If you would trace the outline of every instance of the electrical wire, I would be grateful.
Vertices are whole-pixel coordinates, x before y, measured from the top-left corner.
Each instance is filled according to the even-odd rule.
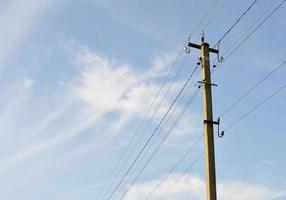
[[[276,2],[265,12],[264,13],[253,25],[249,27],[249,28],[243,36],[246,35],[246,36],[241,42],[240,39],[231,47],[223,54],[223,58],[227,52],[228,53],[236,44],[237,46],[224,58],[223,62],[220,62],[219,65],[216,66],[216,68],[213,68],[212,72],[220,67],[234,52],[238,50],[241,45],[249,39],[249,37],[253,35],[268,19],[284,4],[286,0],[283,0],[283,1],[279,3],[279,5],[274,8],[257,26],[249,33],[248,33],[252,27],[256,25],[261,19],[262,18],[266,15],[268,11],[272,9],[276,3]]]
[[[169,114],[168,118],[165,122],[165,123],[161,128],[159,132],[155,137],[152,142],[147,148],[142,157],[141,160],[143,160],[147,154],[147,153],[155,143],[156,141],[159,137],[163,129],[166,129],[163,127],[167,124],[171,123],[172,122],[168,122],[171,120],[172,116],[176,110],[179,105],[180,104],[176,104],[174,108],[170,114]],[[191,86],[192,88],[193,84],[197,78],[199,74],[199,72],[202,70],[197,70],[198,65],[195,70],[196,72],[194,73],[196,73],[193,80],[192,81],[190,85],[189,83],[188,89],[185,90],[188,90]],[[191,99],[196,97],[198,91],[195,91],[191,98]],[[185,97],[187,93],[185,92],[186,93],[182,94],[181,99],[185,99],[183,98]],[[195,87],[198,84],[194,84]],[[200,89],[200,86],[197,88]],[[134,171],[136,170],[135,168]]]
[[[265,103],[280,92],[284,89],[286,88],[286,84],[284,85],[278,89],[273,93],[269,96],[261,101],[257,104],[251,109],[247,112],[234,121],[229,125],[225,128],[224,128],[223,132],[226,132],[224,131],[228,130],[238,123],[240,121],[253,112],[257,109],[262,105]]]
[[[170,84],[167,89],[164,93],[164,94],[155,110],[152,115],[147,122],[148,123],[144,126],[143,130],[137,139],[137,141],[133,147],[129,152],[123,164],[119,169],[117,175],[115,179],[119,176],[130,159],[132,154],[134,153],[135,149],[138,145],[142,138],[144,134],[147,130],[152,121],[157,113],[160,107],[161,107],[163,103],[163,99],[165,98],[172,87],[173,84]],[[185,57],[185,58],[181,64],[178,71],[176,73],[171,82],[173,83],[173,81],[177,78],[180,73],[185,62],[187,57]],[[127,153],[128,152],[124,153],[127,154]]]
[[[150,145],[148,146],[141,159],[143,160],[147,154],[147,153],[151,148],[151,147],[155,145],[156,142],[160,136],[162,131],[165,129],[166,125],[170,124],[173,117],[172,116],[178,108],[179,107],[179,103],[178,102],[169,114],[167,119],[164,124],[162,124],[161,128],[158,133],[154,137]],[[189,88],[193,86],[194,81],[196,80],[198,75],[199,75],[200,70],[197,70],[197,66],[195,70],[196,72],[195,77],[191,83],[185,91],[187,90],[189,90]],[[179,98],[184,99],[187,94],[188,93],[184,92],[181,96],[181,97]],[[194,98],[196,97],[193,97],[197,95],[198,94],[193,94],[191,98],[190,96],[191,99]],[[195,93],[197,92],[196,90]]]
[[[140,128],[142,127],[154,104],[158,98],[167,82],[169,81],[171,74],[184,51],[184,48],[182,48],[180,52],[177,55],[167,74],[167,75],[163,81],[163,82],[161,86],[157,92],[150,105],[144,115],[142,119],[139,123],[134,133],[128,143],[127,146],[122,153],[114,166],[110,174],[104,184],[102,188],[98,194],[96,199],[99,199],[106,190],[107,186],[114,175],[118,172],[117,175],[114,179],[118,179],[117,178],[121,171],[117,171],[118,167],[122,160],[124,156],[125,156],[134,140],[139,133]],[[183,64],[179,67],[182,68]],[[157,108],[155,112],[159,109]]]
[[[146,150],[142,157],[143,160],[146,155],[147,153],[155,143],[156,141],[159,137],[161,133],[165,128],[164,126],[171,123],[172,116],[178,108],[179,107],[179,103],[178,102],[170,113],[167,120],[165,122],[162,126],[158,134],[154,138],[152,142]],[[198,66],[199,68],[198,64],[197,66],[194,70],[193,75],[194,78],[185,91],[191,89],[189,88],[193,86],[193,83],[196,86],[194,83],[196,79],[197,81],[197,77],[199,74],[200,70],[198,70]],[[179,98],[184,99],[187,94],[187,92],[184,92],[181,96],[181,97]],[[194,97],[198,94],[194,94],[199,91],[195,91],[194,93],[189,99],[196,98]],[[201,87],[197,88],[200,89],[200,88]]]
[[[283,66],[286,62],[286,60],[285,60],[276,67],[272,70],[265,76],[260,80],[252,87],[241,96],[233,103],[219,116],[220,118],[226,114],[231,110],[240,102],[247,96],[252,92],[260,85],[266,80],[273,74]]]
[[[263,20],[253,31],[252,30],[248,36],[247,34],[247,37],[242,40],[236,48],[232,50],[230,54],[225,57],[224,60],[228,60],[226,59],[231,56],[245,41],[248,41],[246,40],[261,27],[275,12],[284,4],[286,0],[284,0],[268,15],[267,16],[267,17],[263,19]]]
[[[145,163],[143,167],[139,172],[135,178],[132,182],[128,187],[128,188],[124,193],[120,199],[121,200],[124,198],[130,189],[136,182],[138,179],[142,174],[150,162],[156,154],[162,145],[167,139],[170,135],[170,134],[174,128],[175,128],[179,121],[188,109],[193,101],[197,95],[199,90],[199,87],[189,99],[186,105],[174,122],[173,122],[171,126],[167,132],[167,133],[160,142],[159,144],[149,158]]]
[[[203,25],[202,31],[204,31],[213,21],[217,16],[219,14],[219,10],[220,12],[226,4],[228,0],[224,0],[222,4],[215,12],[213,16],[209,19],[205,25],[204,27]],[[200,36],[198,35],[196,39],[195,40],[195,41],[199,41],[198,40]],[[210,7],[212,8],[211,10],[214,8]],[[217,3],[219,2],[214,2]]]
[[[257,2],[259,0],[254,0],[252,3],[244,12],[235,22],[224,34],[213,47],[214,48],[221,43],[221,42],[230,32],[241,20],[251,9]]]
[[[183,85],[179,92],[164,115],[155,129],[144,145],[141,149],[137,156],[136,157],[122,177],[119,182],[115,187],[113,191],[111,193],[107,199],[110,200],[119,187],[125,179],[129,173],[132,169],[135,164],[140,157],[143,152],[161,126],[163,122],[175,104],[182,93],[185,89],[195,72],[195,69],[190,75],[187,80]]]
[[[211,12],[216,6],[220,0],[216,0],[210,7],[206,13],[204,15],[193,29],[191,32],[191,35],[201,26],[204,21],[209,15]]]
[[[186,168],[182,174],[178,177],[177,178],[174,182],[174,183],[170,185],[160,197],[158,200],[160,200],[164,199],[166,195],[174,186],[178,184],[178,183],[192,168],[200,159],[204,154],[204,151],[202,151],[190,165]]]
[[[159,109],[159,108],[163,106],[163,101],[166,97],[171,89],[173,85],[174,84],[170,84],[164,94],[155,110],[152,115],[147,122],[148,123],[144,126],[143,130],[140,135],[135,144],[127,156],[127,158],[124,164],[120,170],[119,171],[119,175],[124,168],[124,167],[131,157],[132,154],[134,153],[135,149],[139,144],[139,143],[144,135],[144,134],[147,130],[149,127],[149,126],[155,117]],[[172,80],[172,82],[176,79],[180,73],[182,69],[182,66],[185,64],[187,56],[185,58],[181,64],[181,68],[180,66],[179,69],[176,73]]]
[[[203,30],[205,30],[213,21],[217,16],[219,13],[221,11],[228,1],[229,0],[224,0],[222,4],[219,8],[220,9],[217,9],[213,16],[212,16],[208,22],[202,29]]]
[[[159,182],[158,183],[147,196],[147,197],[143,199],[145,200],[149,200],[149,199],[152,195],[170,176],[177,168],[187,157],[193,150],[198,143],[204,138],[204,137],[203,133],[192,145],[187,151],[176,163],[170,170],[167,174],[167,176],[166,176]]]
[[[171,127],[168,129],[167,133],[160,142],[156,149],[155,150],[151,155],[144,165],[143,168],[141,168],[135,178],[129,186],[127,190],[125,192],[120,199],[123,199],[128,192],[130,188],[134,185],[137,180],[142,174],[147,166],[153,158],[158,151],[162,145],[166,140],[169,136],[170,133],[175,127],[182,116],[190,106],[190,105],[193,101],[197,95],[200,88],[200,86],[199,86],[192,96],[189,99],[184,109],[182,109],[181,113],[177,116],[176,120],[172,123]],[[192,75],[193,77],[195,73],[195,76],[191,84],[192,85],[197,78],[199,74],[200,70],[197,70],[199,65],[197,63],[197,66],[192,73]],[[145,155],[144,153],[142,157],[143,160],[146,155],[146,154],[154,144],[156,140],[155,138],[152,143],[147,147],[149,148],[145,151]],[[174,109],[173,109],[171,114],[170,114],[168,119],[165,124],[167,124],[171,117],[171,116],[176,109],[178,105],[177,103]],[[157,138],[161,132],[163,128],[162,127],[160,131],[157,135]],[[184,98],[186,94],[185,92],[181,98]]]

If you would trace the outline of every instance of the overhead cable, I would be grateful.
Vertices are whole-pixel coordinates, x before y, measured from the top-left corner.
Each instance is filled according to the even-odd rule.
[[[224,34],[218,41],[214,46],[213,48],[214,48],[220,44],[221,42],[230,32],[241,20],[251,9],[257,2],[259,0],[254,0],[252,3],[244,12],[235,22]]]
[[[260,80],[252,87],[248,90],[235,101],[219,116],[220,118],[226,114],[231,110],[240,102],[252,92],[260,85],[266,80],[279,69],[286,63],[286,60],[285,60],[276,67],[272,70],[265,76]]]

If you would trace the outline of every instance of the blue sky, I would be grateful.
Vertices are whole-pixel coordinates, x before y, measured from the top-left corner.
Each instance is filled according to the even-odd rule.
[[[83,199],[87,200],[96,198],[121,154],[127,145],[168,73],[180,50],[184,46],[189,33],[193,31],[199,21],[215,0],[190,1],[184,0],[173,1],[89,0],[74,1],[62,0],[16,0],[0,2],[0,87],[1,91],[0,104],[0,198],[12,200],[34,199],[73,200]],[[226,132],[225,138],[216,140],[217,178],[219,199],[241,200],[246,199],[261,200],[286,199],[285,127],[286,89],[281,92]],[[213,73],[213,82],[219,85],[213,89],[214,118],[219,116],[227,107],[285,59],[286,8],[284,4],[271,18]],[[143,200],[156,184],[165,178],[166,180],[150,199],[157,199],[184,171],[203,149],[202,140],[182,164],[168,177],[168,172],[176,162],[202,134],[202,99],[200,90],[196,98],[136,183],[131,187],[124,200]],[[213,45],[252,2],[247,0],[239,1],[219,0],[217,5],[199,28],[194,31],[191,38],[195,41],[204,25],[212,18],[211,22],[204,30],[207,42]],[[200,52],[195,50],[188,55],[182,54],[163,91],[170,87],[169,93],[165,96],[161,93],[162,104],[158,111],[135,148],[137,153],[150,135],[195,66]],[[242,115],[285,83],[286,64],[220,120],[222,129]],[[175,187],[164,198],[168,200],[192,198],[198,200],[205,199],[204,159],[200,159]],[[221,44],[222,53],[238,40],[255,20],[276,1],[258,1],[255,6],[225,39]],[[192,95],[197,86],[193,81],[187,88],[155,142],[157,144],[184,107],[188,97]],[[118,199],[129,187],[130,181],[142,163],[133,172],[133,174],[119,189],[112,199]],[[112,181],[105,193],[111,193]],[[159,101],[155,101],[155,107],[159,105]]]

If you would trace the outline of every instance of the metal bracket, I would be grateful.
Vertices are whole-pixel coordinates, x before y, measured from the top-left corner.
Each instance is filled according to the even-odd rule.
[[[205,123],[208,124],[212,124],[217,125],[218,129],[217,130],[217,134],[219,138],[222,138],[224,135],[224,131],[220,132],[220,118],[218,118],[217,121],[205,120],[204,121],[204,125]]]
[[[224,58],[223,57],[222,55],[221,57],[219,51],[220,53],[220,42],[218,42],[217,45],[218,52],[217,55],[217,60],[218,62],[222,62]]]
[[[219,119],[218,121],[204,120],[204,123],[211,124],[219,125]]]
[[[185,51],[186,53],[190,53],[191,49],[189,45],[189,44],[191,40],[191,35],[189,35],[187,43],[185,47]]]
[[[206,85],[215,86],[217,87],[219,85],[212,83],[207,83],[204,81],[198,81],[199,84],[204,85],[202,84]]]

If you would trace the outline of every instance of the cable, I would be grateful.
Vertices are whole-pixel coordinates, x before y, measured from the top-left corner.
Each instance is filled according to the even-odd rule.
[[[132,182],[128,187],[128,188],[121,197],[120,200],[122,200],[126,195],[130,189],[135,183],[142,174],[150,162],[158,151],[162,145],[167,139],[169,136],[171,132],[175,127],[178,123],[178,122],[182,117],[184,114],[188,109],[191,104],[197,95],[199,90],[199,88],[198,88],[193,95],[189,98],[188,102],[184,108],[176,119],[171,126],[171,127],[167,132],[167,133],[164,137],[160,142],[156,149],[155,150],[151,155],[147,161],[145,163],[143,167],[139,172],[135,178]]]
[[[178,121],[182,118],[183,115],[187,110],[190,106],[190,105],[193,101],[197,95],[199,91],[200,87],[197,88],[197,89],[189,99],[187,103],[175,120],[172,124],[167,133],[160,142],[156,149],[153,152],[149,158],[145,163],[143,167],[136,176],[135,178],[129,186],[127,190],[121,197],[120,199],[122,200],[127,194],[129,190],[135,183],[142,174],[150,162],[158,151],[164,142],[166,141],[170,134],[173,129],[177,125]],[[154,146],[155,140],[155,138],[151,144],[145,152],[145,153],[142,157],[143,160],[146,154],[150,149],[153,144]],[[197,69],[199,65],[197,65],[197,66],[192,73],[192,76],[194,76],[195,72],[200,72]],[[200,73],[196,73],[195,77],[192,82],[193,84],[199,74]],[[170,115],[172,115],[178,105],[179,104],[177,104]],[[168,122],[171,117],[169,115],[169,117],[166,123],[164,124],[168,123]],[[182,97],[183,99],[186,94],[185,92]],[[160,132],[156,135],[159,135],[162,130],[161,128]]]
[[[192,151],[197,144],[204,138],[204,135],[201,135],[195,142],[188,150],[176,163],[170,170],[167,174],[169,175],[166,176],[161,180],[160,181],[147,196],[144,200],[148,200],[154,193],[167,179],[175,170],[187,157]]]
[[[265,18],[264,19],[249,35],[243,40],[241,41],[237,47],[233,50],[231,52],[224,60],[228,60],[226,59],[231,56],[246,40],[261,27],[275,12],[284,4],[286,0],[283,0],[269,15]]]
[[[135,150],[135,149],[138,145],[147,129],[157,113],[160,107],[162,106],[163,100],[167,95],[171,88],[173,84],[170,84],[166,91],[165,91],[164,95],[160,101],[159,104],[156,109],[153,113],[151,117],[147,122],[147,126],[146,124],[138,139],[137,140],[137,141],[127,156],[125,161],[122,166],[119,170],[116,177],[117,178],[119,174],[121,174],[122,171],[131,157],[131,156]],[[171,82],[173,83],[173,82],[178,76],[181,71],[182,67],[183,66],[185,62],[187,57],[186,56],[182,63],[177,72],[173,78]],[[126,151],[125,155],[127,153]]]
[[[137,140],[137,141],[127,156],[127,158],[123,165],[122,164],[122,168],[120,169],[118,174],[122,173],[121,172],[124,168],[126,164],[129,160],[131,157],[131,156],[135,150],[135,149],[138,145],[142,138],[144,134],[147,130],[149,126],[153,120],[159,109],[162,105],[163,103],[163,99],[165,99],[168,93],[172,87],[173,83],[172,85],[171,83],[165,92],[158,105],[155,111],[152,115],[147,122],[147,126],[146,124],[138,139]],[[186,56],[181,65],[181,66],[173,78],[172,82],[177,78],[181,71],[182,67],[183,66],[185,62],[187,57]]]
[[[171,119],[173,114],[179,105],[180,104],[176,104],[174,108],[170,114],[169,115],[167,121],[165,121],[165,124],[161,128],[158,134],[157,134],[156,138],[154,138],[152,142],[148,147],[146,151],[144,153],[141,159],[143,160],[145,157],[147,153],[155,143],[161,133],[164,128],[164,127],[167,123],[168,125],[170,120]],[[199,74],[200,70],[196,70],[195,68],[196,73],[193,80],[189,85],[188,90],[191,87],[195,80],[197,80],[197,78]],[[192,101],[194,100],[194,99],[197,95],[198,91],[195,91],[193,95],[189,98],[191,102]],[[181,97],[182,100],[185,97],[187,93],[184,93]],[[201,89],[200,88],[200,86],[199,86],[197,90]]]
[[[233,103],[219,116],[220,118],[230,111],[231,110],[242,100],[247,96],[253,91],[266,80],[275,72],[283,66],[286,62],[286,60],[285,60],[281,63],[264,77],[259,81],[252,87],[240,97]]]
[[[115,188],[111,193],[108,198],[108,200],[112,199],[111,198],[117,190],[118,188],[125,179],[128,174],[131,170],[149,143],[160,127],[170,111],[171,111],[172,108],[177,101],[180,96],[188,84],[192,77],[195,72],[195,69],[188,78],[186,82],[184,84],[175,98],[165,114],[164,114],[163,118],[162,118],[157,126],[151,135],[148,139],[144,146],[142,148],[139,153],[136,157],[135,159],[125,173],[118,183]]]
[[[178,177],[173,184],[169,186],[165,192],[163,193],[159,199],[160,200],[164,199],[167,193],[182,179],[191,169],[199,160],[204,154],[204,151],[202,151],[198,156],[185,170],[181,175],[181,176]]]
[[[269,96],[261,101],[251,109],[247,112],[241,116],[236,120],[232,122],[229,126],[228,126],[222,131],[224,132],[232,127],[244,118],[250,114],[258,108],[265,103],[270,99],[276,95],[281,91],[286,88],[286,84],[285,84]]]
[[[143,160],[144,158],[145,157],[147,153],[155,143],[156,141],[159,137],[162,131],[165,127],[166,124],[169,124],[169,122],[172,118],[172,116],[175,112],[177,109],[179,105],[178,103],[177,103],[169,115],[168,118],[162,126],[159,132],[153,140],[151,144],[149,145],[147,149],[144,153],[142,157]],[[193,75],[194,78],[191,83],[186,90],[187,90],[191,87],[192,87],[193,84],[199,74],[200,70],[196,70],[198,69],[198,65],[194,70]],[[188,99],[192,99],[196,97],[198,91],[193,92],[195,93]],[[183,99],[184,99],[187,93],[186,92],[182,94],[180,98]],[[198,89],[200,89],[199,87]]]
[[[214,49],[227,35],[227,34],[231,33],[230,32],[240,21],[250,10],[257,2],[259,0],[254,0],[253,2],[245,11],[236,21],[225,33],[218,41],[213,47]]]
[[[219,8],[220,9],[217,9],[213,16],[212,16],[208,22],[203,28],[202,30],[205,30],[213,21],[217,16],[219,12],[220,11],[221,11],[228,1],[229,0],[224,0],[222,4]]]
[[[118,160],[112,170],[110,174],[105,182],[103,187],[98,194],[96,198],[97,199],[102,196],[102,195],[106,189],[105,189],[110,182],[110,180],[114,175],[117,171],[116,169],[117,169],[120,163],[130,147],[130,146],[138,134],[140,132],[138,132],[142,126],[152,108],[154,104],[158,98],[161,93],[161,92],[166,84],[169,80],[170,76],[176,65],[179,59],[184,51],[184,49],[183,47],[176,57],[175,60],[171,66],[171,67],[168,72],[167,75],[163,81],[163,83],[156,94],[150,105],[144,115],[142,119],[136,129],[132,137],[129,141],[126,148],[124,150],[120,156]],[[120,174],[120,170],[119,172],[116,174]],[[118,175],[114,178],[116,179],[118,176]],[[182,67],[182,66],[183,65],[179,66]]]
[[[270,12],[255,28],[232,50],[231,53],[230,53],[224,58],[223,62],[220,62],[220,64],[216,66],[217,67],[213,69],[212,72],[219,67],[239,48],[243,43],[247,41],[247,39],[257,31],[272,15],[284,4],[286,0],[283,0],[279,5],[275,7],[275,9]],[[260,19],[266,15],[266,13],[272,8],[269,8],[263,15],[263,16],[258,19],[254,24],[255,25]],[[223,55],[223,56],[231,49],[238,43],[234,43],[236,44],[234,45],[226,51]],[[276,2],[271,6],[273,7],[276,3]],[[250,26],[249,30],[253,27],[251,26]],[[246,34],[248,32],[247,30]],[[240,40],[239,38],[238,42]]]
[[[203,150],[196,158],[184,171],[181,175],[181,176],[178,177],[173,184],[169,186],[161,196],[159,199],[160,200],[164,199],[167,193],[182,179],[191,169],[200,159],[204,154],[206,152]],[[204,135],[200,136],[203,138]],[[217,139],[216,137],[215,142]]]
[[[194,28],[191,32],[191,35],[199,28],[205,19],[205,18],[209,17],[208,16],[215,7],[220,0],[216,0],[210,7],[203,17],[201,18],[199,22]]]
[[[224,0],[224,1],[220,7],[219,6],[219,10],[218,8],[212,17],[211,17],[202,29],[203,32],[213,21],[219,13],[219,12],[226,4],[228,0]],[[200,36],[198,36],[195,41],[198,41],[199,37]]]

